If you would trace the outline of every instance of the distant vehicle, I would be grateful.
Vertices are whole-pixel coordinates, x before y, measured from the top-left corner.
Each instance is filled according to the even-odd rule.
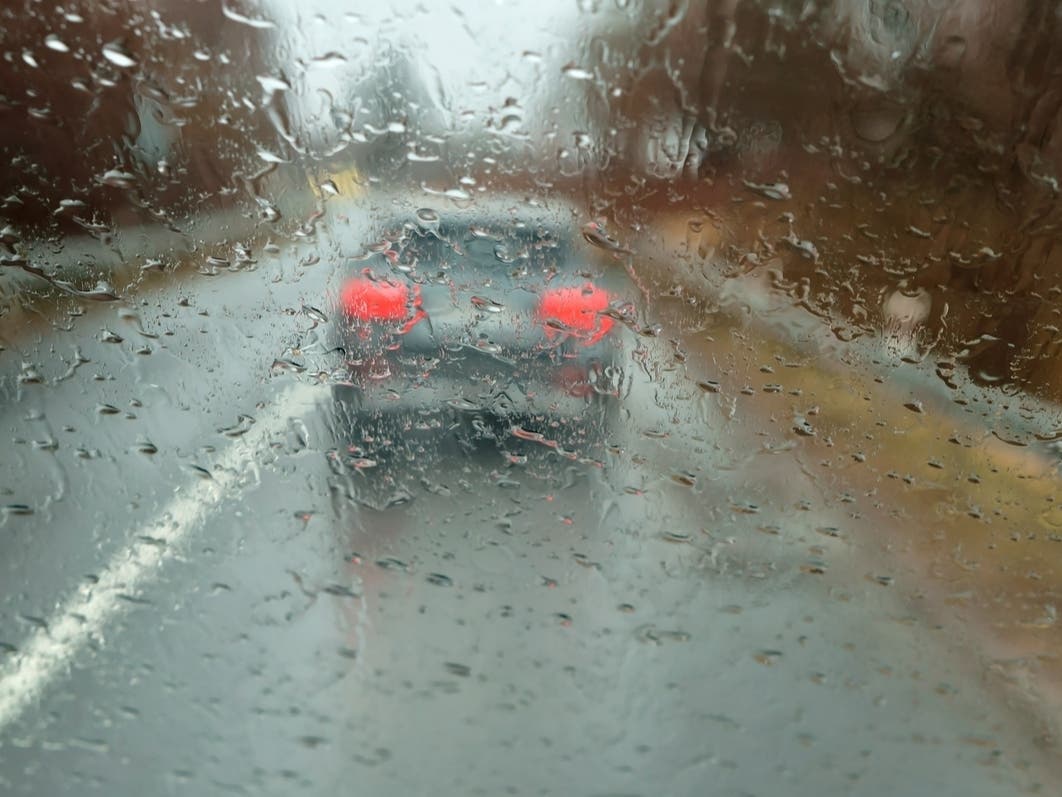
[[[457,429],[468,437],[517,438],[539,443],[573,454],[588,440],[600,441],[619,406],[624,388],[624,339],[633,306],[632,284],[621,261],[583,238],[570,210],[560,212],[516,202],[510,208],[494,199],[491,212],[480,209],[442,213],[422,208],[385,226],[385,241],[344,280],[338,300],[339,342],[345,354],[344,379],[335,389],[336,400],[359,439],[373,449],[392,434],[403,440],[418,429],[435,434]]]

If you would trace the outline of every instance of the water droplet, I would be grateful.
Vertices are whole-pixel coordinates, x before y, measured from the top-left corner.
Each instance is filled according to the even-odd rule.
[[[339,584],[331,584],[322,588],[322,591],[333,596],[345,598],[356,599],[360,597],[354,590],[347,586]]]
[[[499,313],[504,309],[504,305],[490,298],[475,295],[470,298],[470,302],[479,310],[490,313]]]
[[[636,637],[642,641],[659,645],[668,642],[685,642],[691,640],[691,634],[682,630],[661,629],[651,624],[640,627],[635,633]]]
[[[277,92],[285,92],[291,90],[292,86],[287,80],[282,77],[269,75],[260,75],[255,77],[263,89],[263,94],[270,95]]]
[[[46,47],[54,51],[64,53],[69,52],[69,48],[56,34],[52,33],[45,37],[44,42]]]
[[[309,317],[314,321],[321,324],[328,324],[328,319],[324,312],[315,307],[307,305],[303,305],[301,309],[302,313]]]
[[[884,103],[865,104],[854,109],[851,114],[852,127],[858,137],[870,143],[881,143],[892,137],[900,129],[905,117],[905,110],[903,106],[892,103]]]
[[[483,409],[480,405],[462,397],[447,400],[446,403],[452,408],[468,412],[477,412]]]
[[[744,186],[754,192],[772,200],[786,200],[791,199],[790,187],[785,183],[779,182],[768,184],[761,184],[748,181],[743,181]]]
[[[665,541],[675,543],[683,544],[691,542],[691,534],[684,532],[680,532],[670,531],[662,533],[661,538]]]
[[[447,671],[453,675],[466,678],[471,675],[471,668],[468,666],[460,663],[452,662],[446,662],[444,665]]]
[[[270,20],[258,17],[250,17],[239,12],[232,8],[227,0],[222,0],[221,6],[223,15],[230,20],[247,26],[252,28],[262,30],[273,29],[277,26]]]
[[[101,184],[119,188],[128,189],[134,187],[136,178],[133,174],[119,170],[113,169],[107,171],[97,179]]]
[[[61,199],[57,208],[52,212],[56,215],[69,211],[86,209],[87,205],[84,201],[70,198]]]
[[[813,262],[817,262],[819,257],[819,253],[814,243],[810,241],[798,238],[795,234],[790,234],[782,238],[784,242],[803,257]]]
[[[582,227],[582,234],[584,239],[593,245],[609,252],[631,254],[631,250],[625,247],[616,239],[607,232],[602,225],[596,222],[589,222]]]
[[[593,80],[593,73],[583,68],[578,66],[573,63],[569,63],[562,68],[562,73],[567,77],[578,80]]]
[[[265,149],[260,149],[257,151],[257,155],[263,162],[274,164],[286,164],[292,161]]]
[[[264,221],[272,223],[281,219],[282,215],[277,207],[267,200],[261,197],[255,198],[259,211],[259,217]]]
[[[331,51],[320,56],[311,59],[311,66],[323,69],[333,69],[341,66],[347,63],[348,59],[339,52]]]
[[[753,656],[754,660],[765,666],[772,666],[778,662],[783,655],[782,651],[770,649],[767,649],[756,652]]]
[[[43,378],[35,365],[24,361],[21,365],[21,371],[18,378],[19,383],[24,384],[43,384]]]
[[[205,480],[212,480],[212,474],[206,468],[192,464],[185,466],[196,476]]]
[[[427,231],[434,231],[438,229],[441,220],[438,212],[430,208],[419,208],[415,214],[416,222],[421,229]]]
[[[117,42],[112,42],[104,45],[102,51],[105,58],[114,65],[123,68],[131,68],[137,65],[136,60],[129,54],[121,43]]]

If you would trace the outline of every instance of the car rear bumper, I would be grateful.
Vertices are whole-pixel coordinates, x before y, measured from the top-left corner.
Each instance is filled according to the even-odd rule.
[[[602,392],[598,393],[584,384],[574,391],[560,380],[556,383],[543,380],[515,381],[502,385],[479,385],[462,379],[440,378],[436,375],[427,383],[420,384],[395,380],[338,383],[333,386],[333,396],[351,415],[363,417],[412,416],[422,419],[425,424],[464,417],[486,417],[516,421],[532,419],[556,420],[592,418],[600,415],[604,406],[618,401],[617,396]]]

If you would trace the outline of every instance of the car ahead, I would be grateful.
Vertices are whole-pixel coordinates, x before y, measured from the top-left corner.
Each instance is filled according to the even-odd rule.
[[[343,279],[338,298],[338,336],[346,360],[334,392],[345,422],[355,435],[353,445],[376,455],[415,439],[457,431],[461,440],[484,438],[515,444],[518,439],[544,445],[575,458],[587,454],[588,445],[601,443],[624,393],[624,343],[635,296],[622,261],[581,232],[571,209],[515,202],[508,206],[495,200],[491,207],[443,213],[421,208],[384,226],[384,240]]]

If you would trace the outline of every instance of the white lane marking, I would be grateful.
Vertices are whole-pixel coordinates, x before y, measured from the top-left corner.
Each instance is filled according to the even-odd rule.
[[[157,543],[133,543],[112,558],[95,583],[83,585],[60,606],[47,621],[47,627],[37,629],[22,648],[0,668],[0,731],[17,719],[42,693],[49,683],[71,665],[82,648],[128,605],[126,597],[138,593],[166,561],[177,552],[179,542],[203,521],[208,511],[225,499],[247,473],[256,467],[256,457],[275,435],[283,432],[289,419],[299,417],[321,396],[321,388],[299,383],[280,393],[271,407],[258,416],[255,424],[222,453],[211,470],[212,478],[199,480],[186,486],[160,512],[160,518],[140,528],[137,536],[153,538]]]

